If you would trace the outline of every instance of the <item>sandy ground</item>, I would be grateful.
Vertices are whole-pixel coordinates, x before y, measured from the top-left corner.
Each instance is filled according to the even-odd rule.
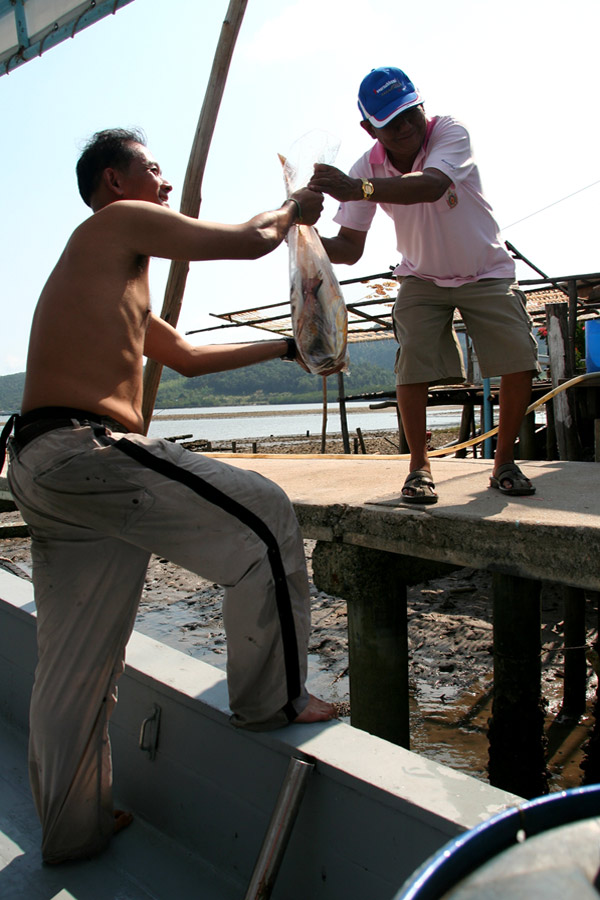
[[[479,570],[461,569],[443,578],[408,588],[411,709],[411,749],[486,781],[487,751],[486,727],[491,710],[492,663],[492,609],[490,576]],[[226,644],[221,615],[222,588],[159,558],[152,556],[135,628],[220,668],[226,667]],[[591,712],[598,682],[592,668],[588,665],[588,709],[579,722],[566,721],[561,714],[563,649],[563,603],[561,591],[554,585],[544,584],[542,590],[543,693],[548,703],[547,723],[553,735],[548,752],[552,791],[575,786],[581,783],[582,746],[593,722]],[[311,580],[312,629],[309,648],[309,690],[338,704],[341,717],[350,716],[346,601],[317,590]],[[0,532],[0,565],[26,577],[30,574],[30,545],[27,537],[3,538]],[[392,445],[394,434],[385,432],[364,434],[369,452],[397,452]],[[590,647],[597,637],[598,612],[595,598],[588,598],[587,642]],[[19,520],[18,512],[0,513],[0,526]],[[313,541],[304,542],[310,576]],[[279,438],[277,452],[294,444]]]

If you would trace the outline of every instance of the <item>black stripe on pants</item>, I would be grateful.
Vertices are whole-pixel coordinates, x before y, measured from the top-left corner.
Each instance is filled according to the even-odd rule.
[[[186,486],[203,498],[236,518],[254,532],[266,546],[274,582],[276,602],[281,631],[286,679],[288,701],[282,709],[290,722],[297,718],[298,712],[292,707],[292,700],[300,696],[302,688],[300,681],[300,672],[296,634],[286,576],[277,540],[268,527],[259,517],[201,477],[166,460],[156,457],[144,448],[122,437],[113,445],[118,449],[142,465]]]

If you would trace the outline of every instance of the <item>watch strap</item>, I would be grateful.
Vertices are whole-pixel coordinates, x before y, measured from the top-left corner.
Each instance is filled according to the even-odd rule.
[[[287,344],[287,349],[285,354],[280,357],[283,360],[293,361],[297,359],[297,347],[295,339],[292,337],[283,337]]]

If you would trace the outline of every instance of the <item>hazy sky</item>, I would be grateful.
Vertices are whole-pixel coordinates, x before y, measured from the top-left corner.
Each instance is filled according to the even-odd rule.
[[[285,196],[278,153],[285,153],[305,133],[323,129],[340,141],[337,164],[346,171],[371,142],[359,125],[356,95],[361,78],[373,67],[392,64],[404,69],[422,91],[427,114],[452,114],[468,126],[486,192],[506,238],[550,276],[599,272],[598,240],[600,191],[597,39],[600,28],[599,0],[464,0],[406,3],[396,0],[249,0],[233,59],[204,178],[201,218],[240,223],[261,210],[280,206]],[[177,210],[188,158],[228,0],[135,0],[125,8],[0,79],[2,210],[0,221],[2,323],[0,349],[0,375],[24,370],[30,324],[37,297],[73,228],[89,213],[77,194],[73,169],[84,141],[95,131],[112,126],[140,126],[173,186],[171,206]],[[269,257],[255,262],[192,263],[178,328],[182,331],[218,324],[209,314],[286,300],[288,293],[287,247],[283,245]],[[337,266],[339,280],[387,270],[399,261],[390,220],[379,210],[362,260],[353,267]],[[169,263],[154,260],[151,282],[154,310],[160,312]],[[197,343],[267,337],[257,330],[232,330],[193,337]],[[325,236],[338,230],[330,221],[338,204],[328,199],[319,227]],[[362,287],[346,294],[353,300],[367,292]],[[531,270],[518,265],[520,277],[532,277]]]

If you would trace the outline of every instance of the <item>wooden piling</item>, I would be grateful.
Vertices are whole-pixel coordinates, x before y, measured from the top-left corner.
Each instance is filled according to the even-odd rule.
[[[538,458],[536,443],[535,424],[535,412],[533,412],[523,418],[519,433],[519,447],[518,454],[520,459],[527,460],[533,460]]]
[[[594,722],[589,739],[585,746],[585,754],[580,766],[584,773],[581,785],[600,784],[600,683],[597,684],[593,713]],[[587,601],[595,605],[597,613],[597,630],[600,635],[600,591],[586,591]],[[596,676],[600,677],[600,672],[598,666],[598,661],[600,650],[600,642],[597,637],[592,647],[593,653],[591,659]]]
[[[355,726],[406,748],[410,746],[408,699],[407,599],[407,586],[401,582],[391,585],[378,567],[376,577],[367,576],[362,582],[361,600],[355,599],[348,607],[348,631],[350,652],[350,696],[351,722]],[[390,716],[390,707],[395,711]]]
[[[509,575],[493,573],[494,664],[494,681],[492,714],[489,726],[489,778],[492,785],[529,799],[548,792],[548,776],[545,763],[544,710],[541,690],[541,621],[540,582]]]
[[[405,454],[410,452],[403,425],[399,406],[396,402],[396,409],[398,426],[399,440],[399,454]]]
[[[568,303],[553,303],[546,306],[547,339],[552,383],[553,389],[574,375],[570,352]],[[559,392],[553,400],[555,427],[559,456],[560,460],[581,460],[581,447],[577,430],[575,404],[570,396],[570,390]]]
[[[458,444],[463,443],[468,441],[475,433],[474,402],[470,401],[466,401],[463,405],[462,409],[460,426],[458,440]],[[466,458],[467,454],[467,448],[463,448],[455,453],[456,458]],[[473,456],[476,457],[476,444],[472,449]]]
[[[322,415],[321,438],[321,444],[320,451],[323,455],[326,451],[327,423],[327,416],[328,412],[327,405],[327,376],[322,376]]]
[[[361,429],[358,426],[356,430],[357,431],[357,435],[358,441],[359,442],[362,454],[366,454],[366,448],[364,440]]]
[[[409,749],[409,716],[407,586],[447,575],[458,567],[447,563],[413,557],[351,544],[317,541],[312,556],[313,580],[317,588],[348,600],[348,643],[351,719],[352,725]]]
[[[562,591],[564,610],[564,639],[565,643],[563,713],[571,717],[578,717],[586,710],[586,679],[587,673],[586,650],[586,627],[585,620],[586,604],[585,593],[583,589],[563,585]]]
[[[351,545],[335,544],[318,541],[313,552],[313,577],[320,588],[345,598],[348,602],[348,631],[351,722],[354,726],[404,747],[409,748],[408,649],[407,626],[407,586],[400,576],[403,556]]]
[[[344,377],[343,372],[337,373],[338,383],[338,398],[340,417],[343,447],[343,451],[346,455],[350,453],[350,445],[348,427],[345,394]]]

